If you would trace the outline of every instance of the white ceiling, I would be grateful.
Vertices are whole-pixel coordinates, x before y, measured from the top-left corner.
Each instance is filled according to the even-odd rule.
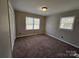
[[[15,10],[17,10],[27,12],[33,13],[45,16],[47,16],[58,13],[72,10],[79,9],[79,0],[13,0],[13,5]],[[40,8],[41,7],[43,6],[47,6],[48,7],[48,11],[46,12],[41,11]]]

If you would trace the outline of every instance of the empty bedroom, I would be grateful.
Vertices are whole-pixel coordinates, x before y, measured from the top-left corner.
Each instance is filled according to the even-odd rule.
[[[3,58],[79,58],[79,0],[0,0],[0,57]]]

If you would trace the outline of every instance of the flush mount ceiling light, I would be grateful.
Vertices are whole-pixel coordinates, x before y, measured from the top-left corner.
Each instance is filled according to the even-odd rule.
[[[46,7],[42,7],[41,10],[44,11],[44,12],[48,10],[48,8]]]

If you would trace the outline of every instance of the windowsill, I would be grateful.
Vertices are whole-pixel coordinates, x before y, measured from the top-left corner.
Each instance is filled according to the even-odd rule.
[[[72,29],[64,29],[60,28],[60,30],[66,31],[70,31],[70,32],[74,30]]]
[[[32,31],[41,30],[39,29],[36,29],[32,30],[25,30],[28,31]]]

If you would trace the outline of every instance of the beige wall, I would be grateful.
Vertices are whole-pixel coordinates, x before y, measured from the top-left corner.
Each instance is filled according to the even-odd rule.
[[[10,37],[9,24],[8,11],[8,0],[0,0],[0,58],[3,58],[8,57],[6,58],[11,57],[11,50]]]
[[[75,46],[79,47],[79,10],[77,10],[75,11],[65,12],[63,13],[52,15],[47,18],[46,23],[46,33],[48,33],[50,35],[55,37],[59,39],[67,42]],[[75,20],[74,29],[71,31],[67,30],[63,30],[59,28],[60,20],[61,17],[67,17],[68,16],[75,16],[76,17]],[[63,38],[60,37],[63,36]]]
[[[33,14],[25,12],[15,11],[16,24],[16,30],[17,34],[16,32],[17,36],[29,35],[31,34],[44,33],[45,31],[45,17],[38,15]],[[32,17],[36,17],[40,18],[40,30],[34,30],[36,31],[31,30],[27,31],[25,28],[25,20],[26,16]]]

